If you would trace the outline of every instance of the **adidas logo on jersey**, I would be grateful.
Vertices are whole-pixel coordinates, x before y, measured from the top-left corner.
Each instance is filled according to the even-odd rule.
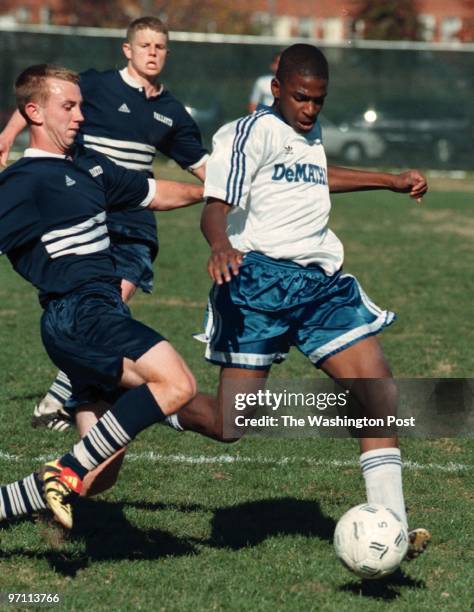
[[[118,109],[119,112],[128,113],[130,113],[131,112],[129,108],[126,103],[123,103]]]
[[[171,127],[173,125],[173,121],[172,119],[157,112],[153,112],[154,119]]]
[[[90,173],[94,178],[102,174],[103,174],[103,170],[101,166],[99,165],[96,166],[90,169],[89,170]]]
[[[76,181],[67,175],[65,175],[65,183],[68,187],[72,186],[76,184]]]

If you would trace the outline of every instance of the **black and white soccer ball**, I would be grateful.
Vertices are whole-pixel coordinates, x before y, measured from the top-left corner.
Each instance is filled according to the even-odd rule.
[[[408,543],[408,534],[406,528],[396,513],[383,505],[366,503],[354,507],[347,511],[339,520],[336,527],[334,537],[334,544],[337,557],[352,572],[364,579],[379,579],[392,573],[397,569],[407,553]]]

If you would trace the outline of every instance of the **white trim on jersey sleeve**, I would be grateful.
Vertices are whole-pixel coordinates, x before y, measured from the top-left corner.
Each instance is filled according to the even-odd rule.
[[[208,153],[207,153],[201,157],[197,162],[187,167],[188,172],[189,171],[193,171],[199,168],[204,165],[208,161],[209,157],[210,157]]]
[[[146,197],[139,205],[139,207],[143,207],[144,208],[148,207],[153,200],[155,196],[156,192],[156,180],[150,178],[148,179],[149,191]]]
[[[233,206],[245,207],[250,190],[253,176],[258,168],[262,157],[262,143],[258,133],[258,120],[264,115],[269,114],[269,110],[263,110],[244,117],[221,128],[214,137],[213,151],[207,163],[204,194],[205,198],[211,197],[220,199]]]

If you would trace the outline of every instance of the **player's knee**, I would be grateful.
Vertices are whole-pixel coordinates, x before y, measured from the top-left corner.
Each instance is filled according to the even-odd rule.
[[[195,396],[197,392],[197,385],[194,376],[189,372],[181,372],[180,376],[175,379],[172,384],[173,399],[173,403],[176,407],[175,409],[177,410],[192,400]]]

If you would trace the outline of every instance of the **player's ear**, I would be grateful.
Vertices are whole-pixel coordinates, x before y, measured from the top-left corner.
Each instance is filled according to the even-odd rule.
[[[122,45],[122,49],[125,56],[127,60],[130,60],[131,58],[131,46],[129,42],[124,42]]]
[[[271,89],[273,97],[277,99],[280,98],[280,84],[279,80],[275,77],[274,77],[271,82]]]
[[[35,125],[41,125],[43,122],[43,113],[42,108],[37,102],[31,101],[26,103],[24,108],[24,112],[28,118],[29,123]]]

